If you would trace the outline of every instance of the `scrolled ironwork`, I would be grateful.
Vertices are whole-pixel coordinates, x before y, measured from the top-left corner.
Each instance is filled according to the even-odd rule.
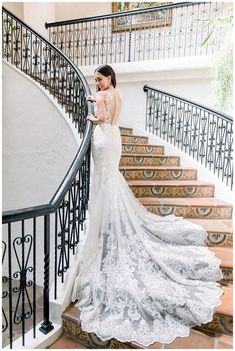
[[[233,185],[233,121],[232,117],[220,112],[194,102],[145,85],[144,90],[146,93],[146,130],[171,143],[191,156],[211,171],[228,186],[232,189]]]
[[[163,4],[165,6],[155,6],[130,11],[120,12],[103,15],[50,23],[44,25],[48,29],[50,41],[66,54],[70,59],[78,65],[94,65],[106,63],[113,63],[137,61],[189,56],[212,54],[219,51],[221,39],[220,33],[220,29],[215,39],[203,46],[201,45],[208,33],[208,26],[205,26],[205,20],[212,20],[218,17],[222,17],[229,12],[229,4],[214,2],[182,2],[178,3]]]
[[[69,268],[70,260],[70,252],[75,255],[75,248],[79,240],[79,232],[82,228],[89,197],[90,171],[90,147],[92,131],[92,122],[85,120],[86,115],[94,112],[92,103],[86,101],[86,96],[91,94],[87,82],[76,65],[56,47],[9,11],[3,7],[3,20],[2,47],[3,58],[36,81],[51,93],[62,106],[82,139],[81,144],[75,157],[63,180],[49,203],[24,209],[5,211],[2,219],[3,225],[7,225],[7,240],[3,240],[3,258],[4,274],[3,278],[4,288],[3,295],[7,308],[3,307],[3,327],[4,335],[9,332],[9,345],[12,349],[14,327],[20,325],[23,347],[25,343],[25,336],[29,323],[25,321],[32,318],[33,330],[33,337],[36,338],[36,321],[41,322],[36,319],[36,295],[37,277],[36,273],[37,259],[44,268],[43,295],[43,320],[39,330],[46,335],[53,327],[49,317],[49,279],[51,270],[50,261],[50,251],[51,223],[50,214],[55,214],[55,251],[54,284],[55,298],[57,298],[57,277]],[[37,256],[36,237],[41,233],[44,252],[44,258]],[[12,221],[21,225],[21,236],[16,232],[12,233]],[[44,218],[44,230],[39,233],[36,219]],[[33,227],[31,233],[26,235],[25,225],[30,223]],[[66,37],[72,51],[71,38],[71,33]],[[61,37],[64,41],[64,33],[60,32]],[[79,192],[79,201],[76,193]],[[56,221],[60,216],[60,222]],[[32,289],[32,295],[28,293]],[[68,51],[69,57],[72,52]],[[67,211],[66,218],[63,216]],[[58,253],[60,258],[56,259]],[[61,48],[63,44],[61,40]]]

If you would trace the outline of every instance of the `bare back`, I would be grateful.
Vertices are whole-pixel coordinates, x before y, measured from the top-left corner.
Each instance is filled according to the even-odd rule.
[[[115,90],[113,91],[115,92],[103,92],[102,96],[103,95],[106,113],[106,119],[105,123],[108,123],[112,125],[117,124],[119,120],[122,107],[122,99],[119,93]]]

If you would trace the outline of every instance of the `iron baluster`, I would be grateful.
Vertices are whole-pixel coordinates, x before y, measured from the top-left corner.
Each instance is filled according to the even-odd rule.
[[[131,52],[132,36],[132,16],[128,17],[130,18],[129,28],[128,43],[128,62],[132,61],[131,60]]]
[[[9,279],[8,277],[9,287],[9,328],[9,332],[10,348],[12,348],[13,336],[13,325],[12,314],[13,310],[12,305],[12,264],[11,242],[11,223],[8,223],[8,262]]]
[[[146,118],[145,126],[146,130],[155,134],[161,138],[173,144],[191,156],[211,170],[224,182],[232,189],[233,183],[233,150],[232,146],[233,134],[233,121],[231,117],[225,114],[194,102],[156,89],[145,85],[143,89],[146,93]],[[172,112],[174,107],[174,113]]]
[[[42,323],[40,328],[38,329],[44,334],[48,334],[52,329],[53,331],[54,327],[50,321],[49,318],[49,286],[50,264],[50,215],[48,214],[44,216],[44,279],[43,300],[43,305],[44,313],[43,311],[44,318],[43,323]]]
[[[36,218],[33,218],[33,337],[36,338],[36,312],[37,314],[36,307]]]

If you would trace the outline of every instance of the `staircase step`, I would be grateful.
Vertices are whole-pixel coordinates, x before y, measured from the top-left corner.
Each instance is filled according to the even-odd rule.
[[[158,342],[152,344],[147,347],[144,346],[135,342],[130,342],[130,347],[133,347],[137,349],[195,349],[222,349],[220,348],[229,349],[233,349],[233,340],[232,336],[210,332],[206,333],[202,331],[196,330],[193,327],[190,332],[188,337],[179,337],[175,339],[172,343],[168,344],[162,344]]]
[[[232,218],[232,204],[230,204],[215,198],[152,198],[148,198],[138,198],[141,202],[149,211],[158,215],[163,216],[173,214],[177,216],[181,216],[185,218],[212,218],[216,219],[221,218],[225,218],[229,219]]]
[[[188,337],[181,337],[177,338],[170,344],[165,344],[155,343],[146,347],[134,342],[130,343],[126,343],[127,347],[129,344],[129,349],[146,349],[144,348],[153,349],[167,349],[169,348],[178,349],[233,349],[233,340],[232,336],[218,334],[210,332],[205,334],[201,331],[191,329]],[[69,337],[62,335],[53,344],[48,347],[48,349],[86,349],[88,348],[81,343]]]
[[[81,329],[80,314],[80,310],[74,306],[76,304],[74,303],[68,306],[68,307],[62,315],[63,325],[63,329],[64,335],[72,339],[77,341],[82,344],[88,348],[100,348],[98,349],[107,348],[112,348],[116,349],[119,348],[128,349],[129,345],[116,340],[117,339],[112,339],[107,341],[103,341],[98,338],[94,333],[89,333]]]
[[[61,335],[55,342],[48,347],[48,349],[62,349],[66,350],[67,349],[85,349],[89,347],[85,347],[82,343],[80,343],[72,338],[65,335]]]
[[[133,129],[131,128],[123,127],[119,127],[121,135],[123,134],[125,135],[129,134],[127,135],[133,135]]]
[[[222,305],[217,307],[214,314],[212,322],[190,330],[190,337],[184,338],[177,338],[172,344],[165,344],[155,343],[147,348],[178,348],[176,346],[179,340],[184,341],[181,347],[182,348],[192,349],[192,346],[190,342],[192,335],[197,335],[198,337],[203,334],[194,329],[198,329],[207,333],[220,333],[231,336],[233,323],[232,318],[233,309],[232,306],[232,286],[222,286],[224,294],[221,298]],[[71,303],[62,315],[63,325],[63,330],[65,335],[75,340],[89,348],[146,348],[134,342],[129,343],[124,343],[113,339],[106,341],[102,341],[93,333],[89,333],[82,331],[79,317],[80,313],[79,309],[75,307],[75,303]],[[231,344],[231,339],[222,335],[224,344]],[[219,337],[215,339],[217,343],[220,341]]]
[[[122,143],[122,153],[125,154],[125,153],[130,154],[153,155],[164,155],[164,146],[155,145],[149,144],[148,145],[144,144],[123,143]]]
[[[121,135],[122,143],[128,143],[137,144],[139,143],[144,144],[148,144],[148,137],[138,135],[134,135],[126,134],[122,133]]]
[[[232,226],[233,222],[232,219],[228,220],[216,219],[217,220],[211,219],[190,219],[192,218],[188,219],[188,220],[196,224],[198,224],[208,231],[208,236],[206,242],[207,246],[233,247],[233,241]]]
[[[187,168],[178,167],[176,166],[172,167],[150,166],[120,166],[119,169],[127,181],[128,180],[147,180],[151,179],[158,180],[197,180],[197,169]]]
[[[197,329],[202,330],[207,330],[232,336],[233,332],[233,290],[232,285],[228,285],[230,286],[223,286],[222,288],[224,292],[224,294],[221,298],[222,305],[218,306],[215,311],[212,322],[210,322],[197,328]]]
[[[221,264],[220,267],[222,271],[223,275],[223,279],[219,282],[222,284],[227,284],[225,285],[232,284],[233,282],[233,249],[228,247],[209,247],[210,250],[214,252],[215,256],[219,258],[221,260]]]
[[[180,162],[180,157],[178,156],[153,155],[133,154],[122,154],[120,162],[120,166],[172,166],[179,166]]]
[[[198,181],[197,180],[191,181],[190,180],[186,181],[166,181],[150,180],[152,181],[140,180],[136,181],[131,179],[128,183],[131,189],[136,197],[171,197],[169,198],[176,197],[189,197],[206,198],[214,196],[214,184]]]

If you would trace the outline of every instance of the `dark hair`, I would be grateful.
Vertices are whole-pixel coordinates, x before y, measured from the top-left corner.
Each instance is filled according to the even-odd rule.
[[[111,76],[111,82],[114,88],[115,88],[117,84],[116,83],[116,76],[114,71],[112,67],[106,64],[99,66],[95,71],[95,72],[99,72],[100,73],[106,77]]]

